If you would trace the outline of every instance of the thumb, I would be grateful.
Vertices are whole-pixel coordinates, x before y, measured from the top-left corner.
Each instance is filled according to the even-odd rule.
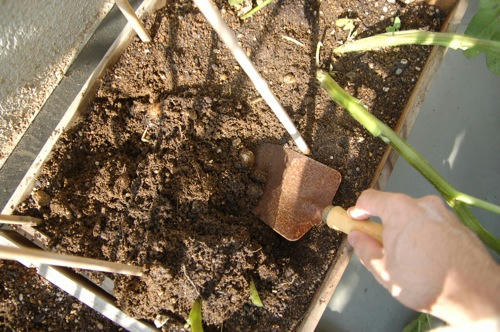
[[[383,261],[383,247],[379,242],[363,232],[357,231],[353,231],[348,236],[348,241],[363,264],[375,277],[381,284],[388,278]]]

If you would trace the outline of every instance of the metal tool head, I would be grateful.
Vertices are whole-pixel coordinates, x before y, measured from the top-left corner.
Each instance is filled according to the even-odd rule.
[[[286,149],[279,145],[265,143],[259,146],[256,152],[256,170],[267,173],[267,181],[265,185],[264,192],[253,212],[258,217],[286,239],[292,241],[298,240],[315,225],[322,222],[321,214],[324,207],[330,205],[341,181],[341,176],[338,171],[292,150]]]

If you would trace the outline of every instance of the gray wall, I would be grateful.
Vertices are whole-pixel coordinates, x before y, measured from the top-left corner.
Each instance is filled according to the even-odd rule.
[[[0,167],[40,108],[63,76],[65,71],[101,21],[113,5],[114,1],[94,0],[43,0],[0,0]]]

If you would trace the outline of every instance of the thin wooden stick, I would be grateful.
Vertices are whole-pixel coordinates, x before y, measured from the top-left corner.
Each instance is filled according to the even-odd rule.
[[[133,8],[130,4],[128,0],[115,0],[116,4],[138,35],[143,42],[150,42],[151,40],[149,35],[138,18]]]
[[[305,141],[286,112],[283,108],[278,100],[270,89],[267,83],[258,72],[238,42],[233,32],[222,19],[218,9],[211,0],[194,0],[194,2],[228,48],[242,68],[248,76],[259,93],[269,106],[290,135],[301,152],[308,155],[310,151]]]
[[[110,272],[130,275],[141,276],[143,275],[143,268],[141,267],[95,259],[69,255],[66,255],[42,250],[23,247],[18,248],[9,246],[0,245],[0,259],[21,260],[26,260],[30,262],[52,265],[83,269],[106,272]]]
[[[0,215],[0,224],[8,224],[21,225],[34,226],[38,225],[42,221],[41,219],[29,216],[7,215]]]

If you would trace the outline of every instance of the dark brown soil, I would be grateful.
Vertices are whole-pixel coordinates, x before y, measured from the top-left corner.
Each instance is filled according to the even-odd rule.
[[[44,167],[34,194],[19,208],[19,212],[45,218],[39,229],[53,240],[47,245],[69,253],[150,266],[149,274],[143,278],[115,276],[115,295],[119,306],[134,317],[152,320],[160,314],[169,316],[165,330],[181,330],[194,299],[203,298],[203,317],[205,326],[228,330],[293,330],[300,322],[314,293],[335,255],[342,236],[323,226],[314,228],[298,242],[287,242],[251,214],[251,210],[260,196],[265,175],[257,174],[241,161],[240,154],[266,141],[292,147],[290,139],[267,106],[260,100],[243,72],[191,2],[169,1],[167,7],[147,18],[145,23],[153,38],[153,43],[143,44],[136,39],[105,77],[89,112],[79,124],[64,135],[57,145],[53,157]],[[352,205],[361,191],[367,188],[384,150],[384,144],[370,136],[341,109],[331,102],[315,81],[314,55],[318,41],[323,41],[322,66],[337,71],[335,78],[352,93],[363,101],[377,117],[394,127],[430,50],[426,47],[404,47],[387,51],[348,55],[336,59],[330,56],[332,49],[347,37],[347,32],[335,26],[336,19],[347,16],[359,18],[358,35],[364,36],[384,31],[390,23],[389,17],[400,16],[404,29],[424,27],[439,29],[442,14],[423,5],[366,1],[277,1],[250,20],[241,22],[226,2],[219,1],[225,19],[237,33],[240,41],[293,119],[311,147],[313,158],[339,170],[344,178],[333,203],[347,207]],[[257,308],[249,301],[249,282],[253,277],[266,308]],[[283,34],[304,43],[304,48],[282,39]]]
[[[73,297],[68,295],[37,274],[36,270],[27,268],[16,262],[0,260],[0,331],[98,331],[102,330],[109,331],[121,331],[122,329],[116,326],[109,320]]]

